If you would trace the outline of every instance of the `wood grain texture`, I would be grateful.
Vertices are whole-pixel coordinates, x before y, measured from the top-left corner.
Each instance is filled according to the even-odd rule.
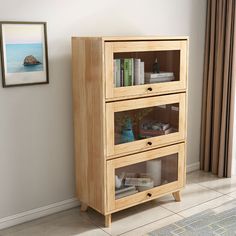
[[[108,211],[113,212],[147,201],[158,197],[166,192],[172,192],[176,191],[184,186],[184,179],[185,171],[184,173],[185,151],[185,143],[181,143],[181,144],[169,146],[132,155],[107,161],[108,165],[107,164],[108,173],[110,173],[110,179],[107,183],[109,191],[108,197],[107,201],[109,202]],[[127,166],[145,161],[149,161],[155,159],[167,156],[174,154],[178,154],[178,166],[176,167],[178,171],[178,179],[170,183],[160,186],[129,196],[116,200],[115,199],[115,182],[114,184],[115,169]],[[150,197],[146,194],[151,193],[152,196]]]
[[[180,191],[175,191],[177,192],[173,192],[172,194],[176,202],[180,202],[181,200],[181,198]]]
[[[104,135],[104,114],[105,110],[104,97],[103,68],[103,53],[102,42],[100,38],[85,39],[77,38],[73,38],[72,41],[73,81],[73,97],[74,119],[75,158],[76,174],[76,181],[77,197],[84,203],[102,213],[105,212],[105,179],[106,167],[104,146],[105,148]]]
[[[176,201],[180,199],[180,190],[185,186],[186,160],[186,149],[185,145],[187,134],[187,87],[188,65],[188,37],[184,36],[164,37],[166,36],[136,37],[129,36],[125,37],[72,37],[73,94],[75,152],[76,183],[77,197],[82,203],[81,209],[86,210],[88,206],[105,215],[105,227],[111,227],[111,213],[160,197],[167,194],[173,194]],[[179,132],[163,136],[123,144],[115,145],[114,134],[114,117],[115,112],[168,104],[179,103]],[[115,169],[133,164],[162,157],[162,156],[178,153],[178,179],[164,185],[122,198],[115,201]],[[151,63],[157,54],[162,60],[161,65],[166,70],[174,71],[177,80],[173,82],[114,88],[113,82],[113,65],[114,53],[129,53],[131,56],[136,53],[147,59],[147,66],[151,68]],[[176,161],[169,162],[165,161],[166,169],[171,163],[176,165]],[[148,141],[153,142],[152,146],[147,146]],[[165,50],[174,50],[165,55]],[[152,87],[152,92],[148,91],[148,87]],[[171,122],[176,123],[174,117]],[[160,52],[149,54],[151,52],[159,51]]]
[[[160,94],[186,89],[186,53],[187,41],[145,41],[139,42],[108,42],[105,44],[106,78],[106,99],[123,98],[121,97],[140,95],[140,96]],[[113,59],[116,54],[114,53],[118,53],[118,58],[123,58],[127,57],[140,58],[145,62],[145,71],[151,71],[152,64],[154,63],[155,59],[159,55],[162,70],[166,71],[170,71],[174,72],[175,78],[178,80],[169,82],[139,85],[115,88],[113,82]],[[147,89],[151,87],[152,88],[151,92]],[[173,65],[169,67],[165,65]],[[172,61],[175,60],[175,63]]]
[[[153,97],[131,100],[114,102],[106,104],[106,115],[107,149],[107,157],[119,155],[123,155],[126,153],[134,152],[138,150],[142,151],[150,149],[154,147],[158,147],[178,142],[181,140],[185,139],[185,126],[186,116],[185,97],[185,93],[181,93],[177,94]],[[115,145],[114,141],[115,137],[114,138],[115,131],[114,116],[115,112],[127,111],[130,110],[151,107],[162,105],[171,104],[175,103],[179,103],[179,128],[178,132],[173,133],[166,135],[158,136],[146,139],[138,140],[131,142]],[[148,142],[152,142],[151,148]]]
[[[105,215],[105,227],[110,227],[111,225],[111,214],[107,214],[109,215]]]

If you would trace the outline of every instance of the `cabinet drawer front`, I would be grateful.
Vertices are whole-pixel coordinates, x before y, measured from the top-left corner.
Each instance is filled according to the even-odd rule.
[[[147,98],[123,101],[118,102],[106,103],[106,109],[107,153],[108,159],[121,155],[129,154],[133,152],[142,151],[169,144],[171,144],[185,140],[186,112],[186,106],[185,101],[186,93],[181,93],[179,94],[169,95]]]
[[[155,94],[159,94],[168,93],[176,91],[182,91],[186,89],[187,65],[187,40],[181,40],[179,41],[157,41],[135,42],[105,42],[105,65],[106,99],[110,100],[128,97],[147,96]],[[129,66],[129,71],[132,71],[129,78],[126,65]],[[159,73],[151,73],[154,71]],[[142,75],[144,70],[145,75]]]
[[[114,212],[158,197],[181,189],[185,183],[185,143],[157,149],[116,159],[107,161],[107,212]]]

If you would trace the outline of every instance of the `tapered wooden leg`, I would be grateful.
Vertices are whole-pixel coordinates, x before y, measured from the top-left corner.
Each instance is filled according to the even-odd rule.
[[[82,202],[81,201],[81,205],[80,210],[83,212],[87,211],[88,206],[86,205],[88,204],[86,204]]]
[[[110,227],[111,225],[111,214],[107,215],[105,215],[105,227]]]
[[[180,202],[181,200],[181,198],[180,191],[179,191],[172,193],[172,194],[176,202]]]

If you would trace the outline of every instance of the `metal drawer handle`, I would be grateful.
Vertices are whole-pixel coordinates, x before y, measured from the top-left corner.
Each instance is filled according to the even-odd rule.
[[[150,197],[153,195],[151,193],[147,193],[147,196]]]
[[[146,90],[151,91],[152,91],[152,88],[150,87]]]
[[[151,143],[150,141],[146,143],[150,146],[152,145],[152,142]]]

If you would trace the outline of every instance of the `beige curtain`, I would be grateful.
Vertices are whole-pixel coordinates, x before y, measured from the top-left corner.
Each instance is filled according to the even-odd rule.
[[[233,74],[234,36],[235,6],[235,0],[208,0],[207,7],[207,20],[205,46],[205,55],[203,89],[202,117],[201,136],[201,149],[200,153],[201,169],[206,171],[210,171],[220,177],[231,177],[232,151],[233,124],[234,102],[234,92],[235,82]]]

